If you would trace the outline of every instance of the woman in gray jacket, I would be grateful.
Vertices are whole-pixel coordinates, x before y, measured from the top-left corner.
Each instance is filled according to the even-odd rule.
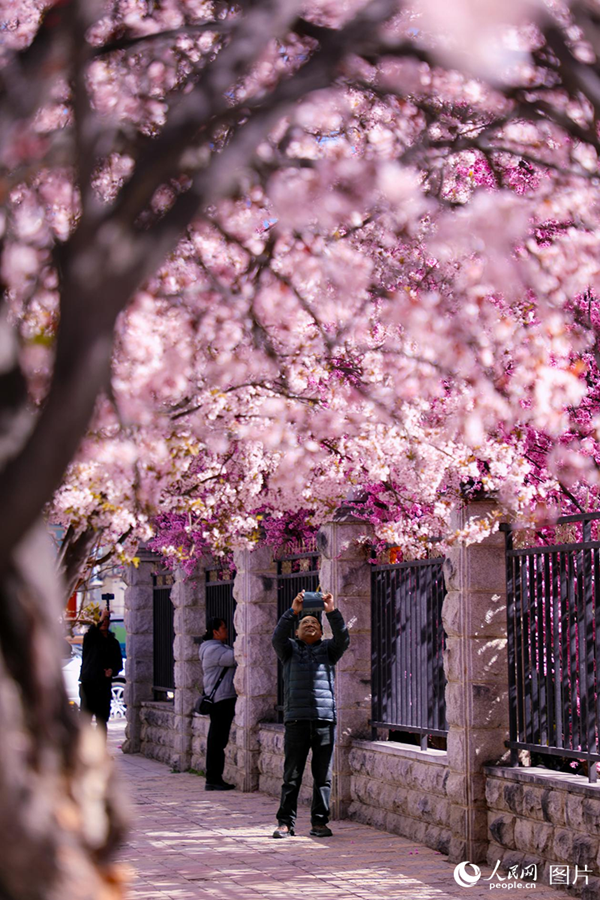
[[[234,670],[236,665],[233,648],[226,643],[228,636],[227,626],[224,620],[216,617],[209,620],[200,648],[199,655],[203,671],[203,688],[205,694],[210,694],[225,667],[225,674],[215,693],[213,706],[210,715],[210,726],[207,741],[205,790],[216,790],[221,791],[234,789],[234,785],[226,783],[223,779],[226,747],[235,710],[236,695],[233,683]]]

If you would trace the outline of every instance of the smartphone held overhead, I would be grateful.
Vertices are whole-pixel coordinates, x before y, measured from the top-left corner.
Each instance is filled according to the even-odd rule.
[[[303,596],[303,609],[305,612],[309,610],[324,610],[323,593],[320,591],[306,591],[305,589]]]

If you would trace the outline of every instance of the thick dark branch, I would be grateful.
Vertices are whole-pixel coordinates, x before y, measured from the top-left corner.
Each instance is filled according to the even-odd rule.
[[[222,35],[231,34],[232,24],[227,22],[207,21],[200,23],[183,26],[179,28],[165,31],[159,31],[155,33],[130,37],[122,37],[94,49],[92,55],[96,57],[101,57],[117,51],[125,51],[160,42],[171,43],[181,37],[187,36],[192,37],[207,33],[212,33]]]
[[[231,41],[203,71],[193,89],[171,108],[166,125],[156,140],[147,139],[141,148],[132,177],[122,190],[114,206],[106,214],[105,219],[117,216],[122,222],[132,224],[148,205],[157,187],[181,170],[183,153],[190,147],[196,134],[214,123],[218,115],[229,114],[233,120],[232,103],[229,95],[238,79],[254,64],[272,39],[285,33],[294,19],[298,0],[265,0],[247,18],[242,20],[232,32]]]

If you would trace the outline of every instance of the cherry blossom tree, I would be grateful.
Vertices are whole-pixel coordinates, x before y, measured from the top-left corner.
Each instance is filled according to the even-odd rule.
[[[5,736],[0,773],[0,832],[4,839],[0,884],[10,898],[119,896],[119,874],[111,858],[123,827],[102,749],[71,721],[60,685],[58,616],[65,586],[52,577],[38,523],[46,503],[69,527],[64,564],[71,582],[97,540],[130,554],[161,512],[176,556],[182,541],[225,549],[235,540],[252,541],[261,522],[275,533],[284,516],[300,513],[299,529],[319,524],[353,485],[381,539],[419,553],[445,530],[452,502],[466,489],[497,491],[507,511],[530,516],[562,494],[581,504],[594,498],[597,459],[596,364],[598,183],[599,19],[594,3],[499,4],[494,0],[454,3],[449,21],[433,1],[404,6],[394,0],[259,0],[235,5],[215,0],[117,0],[105,6],[81,0],[2,0],[0,165],[3,299],[0,314],[2,440],[0,558],[3,575],[0,639],[0,714]],[[452,539],[476,539],[495,525],[490,520]]]

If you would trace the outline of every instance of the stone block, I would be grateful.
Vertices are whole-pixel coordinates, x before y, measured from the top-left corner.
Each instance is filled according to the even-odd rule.
[[[467,561],[465,576],[465,589],[470,592],[476,591],[491,592],[501,594],[506,591],[506,568],[504,551],[503,547],[493,547],[483,543],[470,545],[466,551]]]
[[[348,598],[359,598],[370,607],[371,583],[371,572],[368,564],[362,557],[361,559],[344,561],[338,568],[338,590],[341,596]]]
[[[516,846],[525,850],[533,852],[539,856],[546,857],[551,855],[554,837],[554,828],[550,825],[519,818],[515,829],[515,838]]]
[[[449,844],[448,853],[449,861],[456,862],[463,862],[467,860],[475,861],[469,851],[465,837],[462,835],[457,835],[452,833]]]
[[[234,563],[236,567],[237,573],[258,572],[268,571],[273,568],[273,562],[272,549],[268,546],[264,544],[258,544],[251,550],[238,550],[234,551]]]
[[[134,660],[144,659],[149,661],[153,660],[153,636],[151,633],[139,634],[138,633],[131,635],[128,633],[127,637],[128,655],[127,665],[128,669],[128,677],[130,677],[129,669]]]
[[[234,621],[238,634],[244,632],[248,634],[264,636],[270,647],[270,639],[277,623],[277,605],[269,597],[267,602],[257,602],[237,605]]]
[[[598,838],[583,834],[573,835],[571,864],[579,867],[580,869],[586,866],[590,868],[594,866],[598,854],[599,848]]]
[[[336,600],[336,604],[341,612],[348,627],[351,645],[355,633],[370,634],[370,602],[365,598],[347,597],[341,594]],[[345,657],[343,657],[337,667],[343,666]]]
[[[240,573],[236,574],[234,586],[234,594],[238,604],[266,604],[272,601],[276,607],[275,601],[277,584],[276,577],[276,573],[274,570],[269,572],[253,572],[245,573],[240,581]]]
[[[488,827],[490,839],[507,848],[511,849],[515,849],[515,845],[516,835],[515,830],[516,816],[505,813],[490,812],[488,815]],[[525,846],[520,841],[518,846]],[[526,823],[529,827],[531,823]]]
[[[488,846],[486,858],[486,863],[494,868],[496,861],[501,860],[505,852],[505,848],[500,845],[496,844],[493,840],[490,840]]]
[[[448,778],[448,768],[415,761],[412,767],[412,781],[416,788],[428,793],[441,795],[445,795],[446,791],[446,785]]]
[[[150,608],[126,608],[124,618],[128,639],[130,641],[130,635],[147,634],[152,634],[153,630],[152,597],[150,600]]]
[[[524,785],[522,792],[523,803],[522,804],[522,813],[524,817],[541,821],[543,820],[542,799],[543,789],[536,785]]]
[[[369,722],[370,714],[370,710],[366,708],[362,709],[344,709],[338,709],[338,721],[336,730],[338,743],[346,744],[355,739],[368,739],[371,733]]]
[[[342,710],[351,710],[357,708],[367,708],[370,716],[371,706],[371,693],[370,678],[365,684],[361,678],[356,678],[354,672],[348,673],[338,669],[336,676],[336,687],[338,688],[337,695],[340,699],[338,706],[338,713]]]
[[[137,588],[148,589],[152,590],[152,574],[156,566],[156,562],[154,559],[151,561],[142,561],[137,567],[133,566],[126,567],[124,571],[124,577],[127,585],[126,592],[126,597],[129,592]]]
[[[485,793],[486,801],[490,809],[505,809],[503,798],[504,783],[500,778],[488,776],[485,783]]]
[[[446,687],[446,716],[449,724],[464,727],[467,723],[478,728],[494,728],[501,727],[508,728],[508,691],[499,684],[478,684],[464,685],[455,681],[450,681]]]
[[[451,772],[466,773],[466,740],[464,731],[457,728],[450,728],[447,738],[447,752],[448,766]]]
[[[370,680],[372,663],[371,636],[367,633],[362,633],[353,631],[350,646],[342,658],[344,670],[357,672]]]
[[[579,794],[573,794],[567,793],[565,799],[565,819],[567,827],[577,830],[583,830],[583,796]]]
[[[522,785],[517,783],[507,783],[503,785],[502,798],[505,810],[509,810],[517,815],[521,816],[523,813],[523,794],[524,790]]]
[[[424,794],[420,791],[408,790],[406,798],[406,809],[408,814],[419,821],[432,823],[445,824],[449,824],[450,828],[454,831],[452,823],[457,807],[450,808],[447,800],[438,796],[429,794]]]
[[[581,889],[581,900],[600,900],[600,878],[589,877],[588,885],[584,884]]]
[[[174,630],[176,635],[197,636],[201,635],[206,631],[205,610],[197,607],[183,607],[174,610]]]
[[[250,665],[238,666],[234,676],[234,685],[239,696],[258,697],[269,697],[272,705],[276,704],[277,690],[277,673],[275,667],[269,664],[265,665]]]
[[[584,798],[582,806],[582,816],[585,829],[596,836],[600,835],[600,800],[589,798]]]
[[[281,790],[281,780],[268,776],[259,775],[258,786],[258,790],[272,797],[279,797]]]
[[[474,591],[467,591],[464,595],[458,590],[453,590],[446,594],[442,609],[442,619],[446,633],[450,636],[456,636],[461,634],[464,627],[468,627],[468,636],[483,638],[501,638],[506,637],[506,592]],[[470,614],[465,620],[462,608],[463,601]]]
[[[470,661],[466,670],[467,663],[462,658],[461,642],[457,636],[447,640],[444,656],[444,667],[448,681],[462,683],[466,682],[504,686],[507,682],[506,659],[506,640],[501,638],[491,639],[471,638],[469,642],[470,646]]]
[[[390,791],[391,797],[391,808],[393,812],[399,815],[406,815],[408,811],[409,790],[401,787],[396,787]]]
[[[552,848],[554,860],[568,864],[571,864],[573,860],[573,834],[570,830],[556,828],[554,834],[554,838]]]
[[[252,697],[244,698],[244,702],[240,702],[240,697],[236,705],[235,718],[236,726],[245,728],[257,726],[261,721],[265,721],[274,715],[274,706],[272,697],[267,696],[265,697]]]
[[[484,766],[497,764],[503,758],[507,756],[507,751],[504,743],[508,736],[506,729],[502,728],[490,729],[471,729],[469,737],[471,756],[473,767],[473,771],[481,772]]]
[[[566,824],[565,809],[565,794],[563,791],[551,790],[542,790],[541,803],[543,820],[552,824],[562,826]]]
[[[154,665],[152,659],[135,656],[129,656],[127,662],[127,680],[133,682],[141,682],[150,684],[154,684]]]
[[[467,804],[467,779],[465,775],[452,772],[449,771],[446,782],[446,794],[450,802],[464,806]]]
[[[451,831],[447,828],[430,825],[427,828],[425,836],[425,844],[438,852],[445,855],[449,854],[449,848],[452,837]]]
[[[373,530],[365,521],[354,521],[328,523],[321,526],[317,535],[317,545],[322,558],[322,564],[327,560],[341,561],[357,559],[367,563],[365,551],[357,541]]]

